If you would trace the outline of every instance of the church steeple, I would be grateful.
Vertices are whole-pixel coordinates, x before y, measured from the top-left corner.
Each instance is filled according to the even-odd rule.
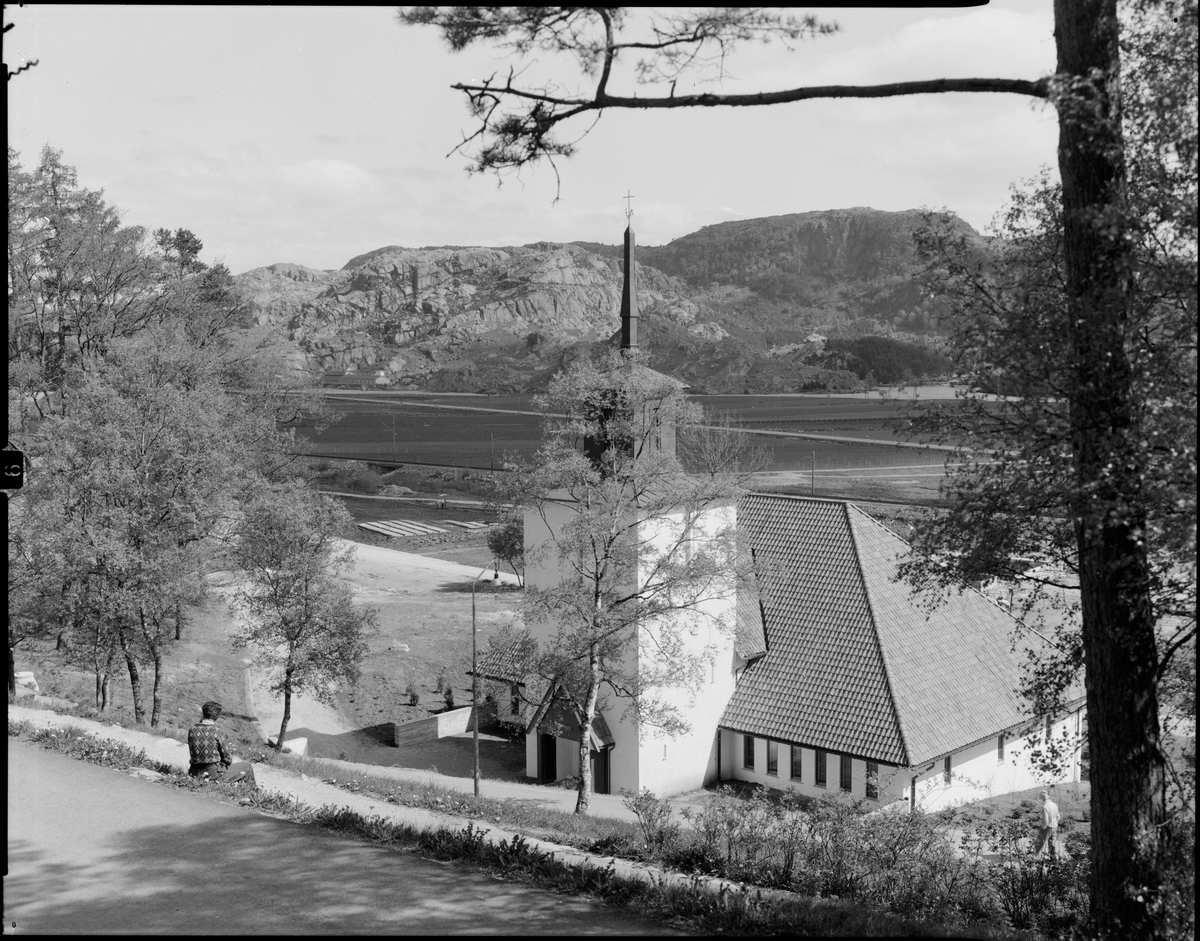
[[[636,284],[635,251],[635,237],[630,220],[624,235],[624,277],[621,306],[621,330],[620,349],[637,349],[638,310]]]

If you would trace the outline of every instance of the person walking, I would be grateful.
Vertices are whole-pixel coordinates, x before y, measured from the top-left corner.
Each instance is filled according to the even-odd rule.
[[[225,783],[248,782],[252,787],[257,785],[252,765],[247,761],[236,761],[229,750],[225,739],[215,724],[223,709],[219,702],[210,701],[202,704],[202,719],[188,731],[188,741],[190,760],[189,775],[199,778],[207,778]]]
[[[1034,856],[1041,857],[1044,850],[1048,852],[1050,859],[1057,859],[1057,831],[1060,817],[1057,805],[1051,798],[1048,790],[1042,790],[1041,795],[1042,800],[1041,819]]]

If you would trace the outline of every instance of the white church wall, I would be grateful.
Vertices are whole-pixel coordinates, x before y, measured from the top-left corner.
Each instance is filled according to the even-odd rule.
[[[802,795],[816,799],[832,794],[842,794],[850,799],[864,801],[868,807],[886,805],[902,798],[909,779],[906,770],[882,764],[876,764],[876,797],[867,797],[868,774],[866,760],[851,757],[851,786],[848,792],[841,787],[841,754],[827,750],[825,784],[818,784],[816,778],[817,751],[813,749],[776,741],[777,765],[775,773],[768,771],[769,739],[722,730],[722,752],[723,778],[757,783],[765,787],[780,790],[791,789]],[[754,759],[753,767],[747,767],[744,760],[744,743],[747,738],[753,739]],[[793,750],[800,752],[799,768],[793,766]]]
[[[925,768],[918,775],[916,790],[917,806],[929,812],[1001,794],[1079,780],[1079,754],[1077,733],[1081,720],[1081,711],[1074,711],[1051,722],[1051,735],[1057,740],[1069,740],[1074,746],[1065,768],[1058,774],[1047,774],[1035,769],[1030,753],[1045,746],[1045,731],[1043,721],[1035,722],[1033,728],[1021,734],[1013,733],[1005,737],[1003,759],[1000,754],[996,736],[951,755],[951,780],[946,783],[944,762],[939,760],[933,768]]]
[[[626,710],[627,703],[607,694],[607,707],[600,710],[616,742],[609,755],[611,792],[648,788],[663,796],[699,788],[717,777],[715,738],[716,725],[734,688],[736,656],[733,650],[735,587],[731,582],[723,596],[705,599],[683,629],[687,653],[706,656],[696,691],[667,685],[657,691],[662,701],[678,708],[688,719],[690,730],[674,736],[665,735],[648,726],[636,730]],[[572,503],[550,504],[544,516],[527,511],[525,519],[526,583],[532,587],[550,587],[565,575],[550,537],[551,529],[566,525],[574,511]],[[683,517],[682,511],[667,519],[643,523],[639,538],[661,548],[677,540]],[[736,521],[736,508],[732,505],[708,512],[693,527],[696,544]],[[577,743],[560,738],[557,748],[559,778],[578,771]],[[630,644],[627,655],[636,666],[640,646],[648,654],[655,649],[653,625],[645,625],[641,645]],[[527,737],[526,773],[533,778],[538,774],[536,734]],[[554,635],[553,624],[529,624],[531,632],[543,642]],[[638,577],[650,577],[644,567]]]
[[[534,734],[527,734],[525,740],[526,776],[536,781],[538,777],[538,737],[536,733]]]
[[[638,788],[647,788],[662,797],[697,789],[716,780],[716,727],[734,688],[735,653],[734,648],[736,586],[733,580],[713,588],[693,612],[682,613],[669,629],[682,639],[684,654],[701,658],[699,673],[686,682],[661,686],[656,692],[662,702],[676,708],[688,721],[688,730],[670,735],[645,727],[640,730],[638,752]],[[731,505],[710,509],[692,522],[690,534],[683,534],[684,516],[681,510],[667,518],[644,523],[639,538],[652,546],[639,574],[643,584],[650,578],[654,551],[662,552],[672,547],[685,554],[702,551],[706,542],[736,524],[736,508]],[[660,647],[654,642],[658,627],[652,623],[641,626],[643,634],[639,648],[640,657],[656,656]]]
[[[999,756],[997,736],[960,750],[950,756],[950,780],[945,780],[945,759],[938,759],[916,771],[915,804],[927,813],[996,795],[1079,780],[1079,751],[1076,746],[1066,767],[1056,776],[1039,772],[1030,760],[1030,752],[1045,745],[1044,724],[1039,721],[1027,733],[1006,735],[1003,760]],[[912,801],[914,769],[877,764],[875,798],[867,797],[867,761],[851,757],[851,790],[841,789],[841,755],[827,751],[825,785],[816,784],[816,751],[801,747],[800,777],[792,776],[791,746],[779,742],[777,773],[768,773],[768,739],[753,737],[754,767],[745,766],[743,746],[747,736],[727,730],[721,730],[722,779],[753,782],[769,788],[784,790],[789,788],[814,799],[830,793],[844,793],[850,798],[881,807]],[[1057,740],[1078,743],[1082,723],[1080,710],[1058,718],[1051,724],[1051,735]]]

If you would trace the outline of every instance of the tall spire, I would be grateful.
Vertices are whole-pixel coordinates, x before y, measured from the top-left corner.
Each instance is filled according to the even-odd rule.
[[[635,237],[631,222],[632,210],[628,203],[633,197],[627,194],[627,207],[626,214],[628,222],[624,237],[624,277],[621,307],[621,349],[636,349],[638,345],[637,331],[638,321],[638,311],[636,289],[635,248]]]

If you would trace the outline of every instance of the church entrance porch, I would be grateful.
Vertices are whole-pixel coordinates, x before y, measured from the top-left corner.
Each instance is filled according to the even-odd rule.
[[[536,711],[527,734],[536,743],[531,756],[536,766],[527,770],[540,784],[547,784],[579,773],[579,749],[582,733],[582,712],[571,699],[559,690]],[[614,742],[603,716],[597,714],[589,731],[590,765],[593,793],[611,794],[611,752]]]

